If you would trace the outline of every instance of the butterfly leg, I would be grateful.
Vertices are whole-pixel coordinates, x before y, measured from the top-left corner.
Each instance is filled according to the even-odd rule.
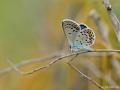
[[[71,46],[70,44],[70,50],[73,54],[74,52],[74,51]]]

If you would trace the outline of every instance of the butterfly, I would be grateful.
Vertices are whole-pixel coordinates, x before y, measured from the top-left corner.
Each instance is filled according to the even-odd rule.
[[[94,44],[95,40],[95,34],[92,29],[90,29],[87,25],[83,24],[84,23],[79,24],[72,20],[68,19],[64,19],[62,22],[62,27],[65,35],[67,39],[69,44],[72,51],[79,51],[81,49],[90,49],[90,45],[91,46]]]

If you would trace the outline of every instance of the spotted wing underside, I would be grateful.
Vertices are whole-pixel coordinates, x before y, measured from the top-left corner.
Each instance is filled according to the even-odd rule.
[[[74,42],[74,40],[75,40],[77,35],[80,30],[79,24],[78,24],[72,20],[68,19],[66,19],[62,21],[62,27],[65,34],[67,38],[70,45],[72,46]]]
[[[74,42],[74,44],[78,49],[81,48],[88,48],[92,45],[94,44],[95,38],[95,34],[92,30],[88,28],[84,28],[84,30],[80,30],[78,33]]]

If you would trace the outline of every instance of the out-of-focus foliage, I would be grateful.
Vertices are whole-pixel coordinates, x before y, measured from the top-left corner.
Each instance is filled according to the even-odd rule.
[[[0,3],[0,62],[1,68],[9,67],[6,61],[7,58],[11,59],[13,63],[18,63],[23,60],[28,59],[39,57],[44,57],[55,52],[59,50],[65,39],[63,31],[61,27],[61,23],[62,19],[67,18],[71,18],[78,22],[82,22],[85,23],[96,32],[96,41],[93,47],[94,48],[107,48],[107,44],[106,46],[104,46],[99,33],[95,24],[91,18],[89,16],[90,10],[94,9],[97,11],[104,22],[106,26],[107,25],[109,33],[109,37],[111,44],[114,49],[120,49],[120,46],[116,38],[112,25],[105,9],[102,3],[102,0],[1,0]],[[0,90],[95,90],[99,89],[88,81],[83,79],[80,75],[74,72],[68,65],[63,62],[59,62],[51,67],[43,70],[34,74],[26,76],[21,76],[15,72],[4,74],[0,76]],[[105,86],[109,84],[106,81],[96,77],[95,78],[93,74],[91,74],[87,68],[83,67],[79,64],[80,65],[75,64],[80,60],[92,60],[89,62],[94,62],[102,72],[105,76],[106,74],[107,73],[114,72],[109,59],[110,59],[109,55],[103,53],[101,53],[105,55],[98,57],[94,56],[94,54],[86,59],[85,56],[83,56],[76,59],[80,59],[75,61],[74,65],[81,67],[80,71],[81,70],[92,77],[101,84]],[[111,0],[113,10],[116,14],[119,19],[120,19],[120,1],[118,0]],[[39,64],[44,65],[48,63],[42,63],[44,64],[39,63],[35,64],[23,67],[22,66],[22,70],[24,70],[28,71],[41,65]],[[117,84],[120,85],[120,78],[115,74],[113,76],[116,81]]]

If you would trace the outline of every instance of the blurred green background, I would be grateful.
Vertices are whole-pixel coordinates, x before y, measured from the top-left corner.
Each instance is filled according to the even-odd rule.
[[[96,32],[96,41],[93,47],[94,48],[107,48],[103,43],[100,36],[96,26],[92,19],[89,16],[90,11],[94,9],[96,10],[105,24],[108,28],[109,34],[109,39],[113,48],[116,49],[120,49],[120,44],[117,40],[117,38],[113,29],[112,24],[104,7],[102,3],[102,0],[0,0],[0,64],[1,70],[4,68],[9,67],[9,66],[6,61],[8,58],[14,63],[19,63],[24,60],[29,59],[40,57],[44,57],[49,55],[55,52],[58,52],[61,46],[64,42],[64,35],[63,31],[61,27],[61,21],[66,18],[71,18],[78,22],[82,22],[85,23]],[[6,73],[0,76],[0,90],[99,90],[99,89],[88,81],[83,79],[80,75],[75,72],[69,66],[63,62],[60,62],[47,69],[45,69],[39,72],[26,76],[20,76],[18,73],[14,72]],[[110,70],[113,74],[114,72],[113,67],[112,67],[109,59],[110,59],[109,55],[105,54],[103,56],[99,57],[94,56],[90,56],[86,57],[82,56],[76,59],[82,58],[80,59],[82,60],[91,59],[90,63],[91,62],[94,62],[98,67],[104,74],[109,73]],[[80,61],[78,60],[77,60],[73,63],[80,68],[81,66],[81,70],[92,77],[102,85],[105,86],[109,86],[109,85],[105,80],[101,79],[98,78],[90,73],[87,68],[85,68],[80,65],[76,65],[76,62]],[[109,0],[112,4],[113,10],[117,16],[120,21],[120,0]],[[26,69],[26,71],[29,71],[34,68],[38,67],[41,63],[37,64],[31,65],[26,66],[22,68],[22,70]],[[115,74],[113,77],[118,85],[120,85],[120,79],[119,75]],[[118,62],[120,57],[120,56],[114,55],[118,57]]]

